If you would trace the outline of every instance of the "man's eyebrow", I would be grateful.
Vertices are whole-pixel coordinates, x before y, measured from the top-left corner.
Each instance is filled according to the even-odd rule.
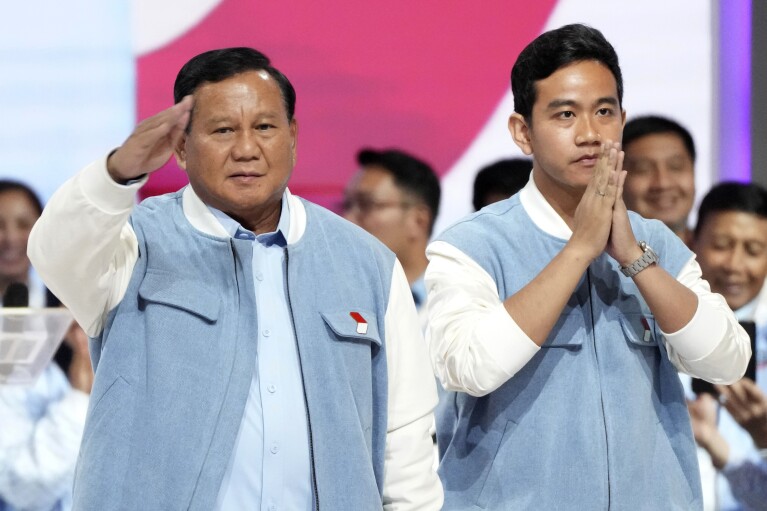
[[[613,96],[609,96],[607,97],[603,97],[598,99],[595,103],[595,105],[606,104],[607,104],[618,107],[619,103],[617,98]]]
[[[567,99],[555,99],[548,104],[546,108],[548,110],[553,110],[564,107],[573,107],[579,105],[575,100]],[[594,103],[594,106],[604,104],[608,104],[617,107],[619,103],[616,97],[610,96],[598,98]]]
[[[577,105],[576,101],[572,100],[564,99],[557,99],[551,101],[546,108],[548,110],[552,110],[557,109],[563,107],[571,107]]]
[[[228,122],[232,119],[226,116],[215,116],[215,117],[208,118],[206,122],[212,124],[220,123],[224,122]]]

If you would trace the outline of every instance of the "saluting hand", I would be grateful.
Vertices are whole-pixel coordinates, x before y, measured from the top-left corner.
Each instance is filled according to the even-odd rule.
[[[127,140],[109,158],[107,162],[107,168],[110,175],[115,181],[122,183],[157,170],[168,161],[177,143],[183,134],[189,121],[193,104],[191,95],[171,107],[139,123]]]

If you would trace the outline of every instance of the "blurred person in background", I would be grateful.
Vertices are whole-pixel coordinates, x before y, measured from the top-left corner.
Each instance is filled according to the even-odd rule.
[[[46,292],[44,287],[31,270],[31,264],[26,253],[28,237],[33,225],[42,213],[42,204],[34,191],[26,185],[20,182],[9,180],[0,180],[0,305],[2,298],[10,284],[19,283],[26,285],[29,291],[29,305],[35,307],[45,307],[47,303]]]
[[[687,244],[691,241],[688,226],[688,217],[694,205],[695,191],[694,166],[696,154],[693,139],[689,131],[674,120],[655,115],[634,118],[626,123],[623,133],[623,149],[625,153],[625,169],[628,171],[624,187],[624,197],[627,207],[646,218],[661,220]]]
[[[423,277],[428,262],[425,252],[439,210],[440,196],[440,184],[437,175],[427,163],[403,151],[395,149],[377,150],[367,148],[360,151],[357,156],[359,170],[349,182],[344,193],[343,216],[372,234],[394,252],[404,269],[418,311],[422,327],[425,328],[426,314],[425,308],[426,292]]]
[[[424,281],[424,274],[428,261],[425,254],[425,250],[432,233],[435,220],[439,210],[441,188],[438,177],[429,164],[405,151],[394,149],[379,150],[367,148],[357,153],[358,172],[351,178],[345,190],[342,208],[344,217],[372,234],[394,252],[404,269],[418,313],[421,329],[425,332],[427,325],[426,289]],[[435,418],[443,415],[443,409],[452,398],[437,381],[439,402],[435,411]],[[432,426],[431,433],[435,443],[435,469],[437,463],[436,440],[436,428]]]
[[[477,211],[488,205],[510,197],[522,189],[529,179],[532,168],[532,160],[528,158],[510,158],[499,160],[480,169],[475,177],[473,188],[473,208]]]
[[[737,320],[755,322],[755,348],[753,352],[756,382],[746,377],[728,387],[716,386],[722,396],[723,407],[707,393],[700,393],[689,405],[696,442],[710,455],[710,463],[717,471],[706,470],[706,464],[701,459],[701,472],[706,508],[730,511],[755,509],[754,481],[762,477],[762,509],[767,508],[767,476],[763,475],[765,471],[757,450],[767,448],[767,404],[763,395],[767,392],[767,300],[764,283],[767,276],[767,190],[758,185],[729,182],[716,185],[708,192],[701,203],[692,242],[704,278],[709,282],[712,291],[721,294],[735,313]]]
[[[65,337],[63,345],[68,348],[66,372],[55,363],[50,363],[39,378],[31,385],[0,385],[0,511],[47,510],[64,511],[71,507],[71,490],[74,470],[83,430],[93,376],[88,349],[88,337],[74,321]],[[22,283],[29,288],[29,307],[41,308],[51,304],[51,296],[35,276],[26,253],[29,232],[42,211],[42,204],[33,191],[24,183],[0,179],[0,298],[11,284]]]
[[[703,394],[694,402],[689,405],[695,439],[710,455],[713,465],[723,474],[731,488],[732,493],[738,500],[736,504],[717,509],[741,509],[745,511],[767,511],[767,395],[751,379],[745,378],[730,386],[715,386],[721,396],[718,402],[711,394]],[[732,446],[717,424],[721,422],[720,402],[729,415],[750,435],[751,440],[758,449],[757,454],[746,457],[739,457],[737,453],[733,453]]]

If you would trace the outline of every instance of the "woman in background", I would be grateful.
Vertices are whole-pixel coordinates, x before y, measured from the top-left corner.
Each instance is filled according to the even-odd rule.
[[[80,327],[73,323],[66,335],[63,346],[67,346],[66,372],[55,363],[50,363],[38,380],[29,385],[0,385],[0,511],[65,511],[70,508],[72,480],[83,428],[93,377],[88,351],[88,338]],[[34,276],[26,251],[29,232],[42,211],[42,205],[34,192],[24,184],[14,181],[0,180],[0,304],[9,284],[22,283],[29,288],[29,307],[43,307],[58,304]]]

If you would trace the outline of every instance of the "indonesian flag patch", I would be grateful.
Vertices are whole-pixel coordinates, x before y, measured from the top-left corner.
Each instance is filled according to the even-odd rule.
[[[641,321],[644,328],[644,334],[643,338],[644,342],[648,343],[651,342],[652,338],[652,334],[650,325],[647,319],[648,318],[642,317]]]
[[[362,315],[358,312],[350,312],[350,316],[357,322],[356,332],[363,335],[367,333],[368,329],[368,324]]]

